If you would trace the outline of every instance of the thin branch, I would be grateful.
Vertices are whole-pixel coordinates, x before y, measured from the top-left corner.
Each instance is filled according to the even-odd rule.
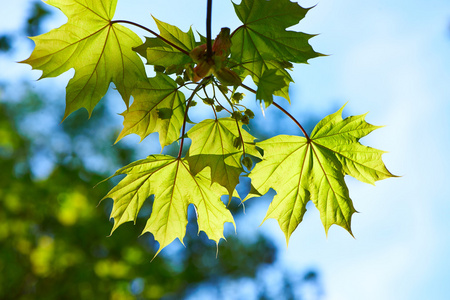
[[[196,94],[204,84],[203,79],[197,86],[192,93],[187,102],[184,117],[182,130],[180,146],[179,151],[177,158],[178,159],[180,159],[182,154],[182,150],[184,145],[185,132],[187,120],[188,112],[190,104]]]
[[[243,137],[240,129],[239,122],[236,118],[235,120],[240,140],[241,140],[242,147],[243,153],[243,157],[247,156],[246,155],[245,150],[245,145]],[[234,113],[235,111],[234,107],[231,101],[225,93],[219,88],[220,91],[227,100],[230,103],[232,112]],[[214,81],[216,85],[218,84],[216,83],[218,82]]]
[[[274,101],[273,100],[272,104],[279,109],[296,123],[296,124],[300,129],[304,135],[307,140],[310,141],[310,138],[306,131],[300,123],[288,112]],[[241,86],[251,92],[256,94],[256,91],[253,89],[249,87],[244,84],[241,84]]]
[[[140,28],[147,31],[171,46],[176,49],[185,54],[189,56],[189,52],[187,50],[183,49],[180,47],[169,41],[157,33],[150,29],[144,26],[134,22],[125,20],[115,20],[110,22],[112,23],[110,24],[119,23],[123,23],[132,25]]]
[[[219,105],[226,111],[231,114],[231,112],[225,107],[221,104],[216,96],[215,90],[215,86],[213,83],[212,87],[213,91],[213,97],[217,103]]]
[[[207,41],[207,51],[206,56],[207,58],[211,58],[213,54],[212,51],[212,35],[211,31],[212,23],[212,0],[207,0],[207,16],[206,21]]]

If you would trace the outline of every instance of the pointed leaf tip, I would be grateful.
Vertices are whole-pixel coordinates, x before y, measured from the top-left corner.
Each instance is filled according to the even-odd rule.
[[[198,213],[198,220],[199,230],[205,232],[210,239],[219,242],[223,237],[223,230],[225,222],[230,222],[235,225],[234,220],[230,212],[221,201],[220,196],[226,194],[227,190],[217,184],[212,184],[209,174],[206,170],[194,175],[185,160],[163,155],[152,155],[146,159],[135,162],[119,170],[115,173],[128,175],[104,197],[114,199],[111,215],[114,219],[113,231],[123,223],[136,220],[138,214],[144,202],[149,196],[154,195],[154,199],[152,207],[152,212],[141,235],[147,232],[151,232],[160,246],[155,256],[164,248],[178,238],[183,245],[187,222],[187,209],[190,203],[194,205]]]
[[[252,181],[253,191],[244,200],[259,194],[264,195],[272,188],[277,192],[271,203],[264,219],[273,218],[277,220],[288,241],[293,232],[301,222],[306,211],[306,204],[311,200],[319,210],[321,219],[327,235],[330,227],[335,224],[344,228],[353,236],[351,228],[351,218],[356,211],[350,198],[348,189],[344,179],[344,175],[349,175],[361,181],[370,183],[394,176],[386,168],[381,158],[384,151],[364,146],[358,140],[378,128],[364,121],[365,115],[355,116],[342,119],[343,106],[336,112],[326,117],[318,123],[314,129],[309,142],[304,137],[280,135],[261,142],[256,145],[264,150],[264,160],[257,164],[248,176]]]

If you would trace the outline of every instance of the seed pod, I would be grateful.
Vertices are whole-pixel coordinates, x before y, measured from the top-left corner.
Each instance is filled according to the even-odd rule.
[[[242,114],[238,111],[234,111],[231,116],[231,118],[232,118],[238,121],[241,121],[242,117]]]
[[[214,103],[214,99],[210,98],[204,98],[202,99],[205,104],[208,105],[213,105]]]
[[[240,137],[236,137],[233,142],[233,146],[238,149],[240,149],[242,145],[242,142]]]
[[[246,125],[248,125],[250,120],[248,116],[249,115],[243,115],[241,119],[241,122]]]
[[[254,114],[252,110],[248,109],[246,109],[244,113],[251,119],[253,119],[255,115]]]
[[[253,165],[253,163],[250,157],[246,156],[245,156],[242,161],[242,165],[248,169],[246,170],[249,170],[250,171]]]
[[[238,103],[243,99],[244,95],[245,94],[237,92],[232,95],[232,100],[237,103]]]
[[[186,82],[184,80],[181,76],[177,76],[176,80],[175,81],[177,84],[181,86],[182,85]]]

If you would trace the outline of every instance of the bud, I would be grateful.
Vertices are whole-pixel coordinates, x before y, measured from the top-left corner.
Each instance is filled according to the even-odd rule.
[[[205,77],[210,75],[212,73],[213,65],[213,64],[205,60],[204,60],[197,64],[197,65],[194,69],[194,76],[193,81],[196,82]]]
[[[181,76],[177,76],[176,80],[175,80],[177,84],[181,86],[182,84],[183,86],[185,82],[184,80]]]
[[[245,156],[242,161],[242,165],[248,169],[246,170],[249,170],[250,171],[253,165],[253,163],[250,157],[246,156]]]
[[[242,114],[238,111],[234,111],[231,116],[232,118],[238,121],[241,121],[242,117]]]
[[[233,142],[233,146],[238,149],[240,149],[242,145],[242,142],[240,137],[236,137]]]
[[[254,114],[252,110],[248,109],[246,109],[244,113],[251,119],[253,119],[255,115]]]
[[[230,53],[231,42],[230,33],[230,28],[224,27],[217,36],[212,47],[212,49],[216,57],[217,56],[222,57],[222,59],[225,59]]]
[[[198,63],[203,60],[206,53],[207,46],[206,44],[202,44],[202,45],[196,47],[190,51],[189,55],[195,63]]]
[[[232,96],[232,100],[237,103],[238,103],[243,99],[244,95],[243,93],[235,92]]]
[[[227,86],[240,86],[242,82],[239,76],[233,71],[228,68],[224,67],[223,67],[219,69],[218,69],[213,72],[216,78],[220,81],[222,85]]]
[[[250,120],[248,115],[243,115],[241,119],[241,122],[246,125],[248,125]]]
[[[210,98],[204,98],[202,99],[205,104],[208,105],[213,105],[214,103],[214,99]]]
[[[165,72],[165,68],[166,67],[162,66],[155,65],[154,67],[154,71],[157,72]]]

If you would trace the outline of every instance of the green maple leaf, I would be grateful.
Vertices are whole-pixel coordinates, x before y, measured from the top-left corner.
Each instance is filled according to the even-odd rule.
[[[36,46],[30,58],[21,62],[29,64],[35,69],[43,70],[41,78],[58,76],[72,68],[75,68],[75,75],[69,82],[66,89],[66,109],[64,118],[77,109],[84,107],[91,114],[95,106],[106,93],[111,82],[113,82],[120,93],[127,106],[132,91],[137,82],[146,78],[145,70],[139,57],[131,49],[142,43],[141,39],[130,30],[120,25],[111,22],[116,6],[117,0],[82,1],[72,0],[49,0],[44,3],[57,7],[63,11],[68,18],[68,22],[61,27],[39,36],[30,38],[35,42]]]
[[[143,81],[134,89],[132,93],[134,100],[132,104],[128,110],[122,113],[124,117],[124,127],[117,140],[117,141],[129,134],[135,133],[139,135],[142,140],[151,133],[155,132],[159,132],[159,138],[162,148],[170,144],[179,138],[180,132],[183,122],[185,110],[185,97],[183,93],[179,91],[177,84],[173,79],[166,75],[157,72],[156,77],[147,79],[148,81]]]
[[[183,65],[193,61],[189,56],[158,38],[152,38],[146,37],[145,43],[133,49],[134,50],[147,59],[147,64],[168,67],[172,65]],[[165,23],[154,18],[155,21],[160,31],[161,36],[171,42],[188,52],[196,46],[195,38],[191,28],[185,33],[175,26]]]
[[[201,172],[195,175],[190,170],[186,160],[164,155],[153,155],[145,159],[137,161],[117,171],[113,176],[126,174],[125,178],[103,198],[112,198],[114,202],[111,216],[114,220],[113,232],[117,227],[126,222],[135,221],[142,206],[147,198],[154,194],[154,199],[151,215],[143,231],[152,233],[161,246],[155,256],[166,246],[177,238],[183,243],[188,221],[187,216],[187,209],[190,204],[194,204],[197,214],[197,219],[199,231],[204,231],[210,239],[218,243],[223,236],[224,223],[229,222],[234,224],[234,220],[230,212],[219,198],[227,191],[218,184],[211,184],[208,172]]]
[[[308,43],[309,39],[314,36],[300,32],[292,31],[287,31],[286,28],[296,25],[306,14],[308,10],[301,7],[298,3],[294,3],[289,0],[270,0],[266,1],[248,0],[243,0],[239,5],[234,4],[236,14],[243,23],[234,33],[232,38],[233,46],[232,44],[233,59],[239,62],[246,62],[262,60],[270,60],[289,61],[295,63],[306,63],[308,59],[319,56]]]
[[[288,91],[288,86],[292,79],[283,66],[283,62],[288,61],[294,63],[307,63],[307,60],[321,55],[313,50],[308,41],[313,35],[306,34],[301,32],[287,31],[286,28],[295,25],[304,17],[308,10],[303,8],[299,5],[288,0],[271,0],[267,1],[247,0],[243,0],[239,5],[234,4],[236,14],[244,24],[235,30],[232,36],[231,59],[239,65],[242,70],[243,76],[251,75],[257,85],[260,79],[267,69],[276,69],[278,75],[284,76],[285,86],[281,91],[277,91],[275,95],[282,96],[289,100]]]
[[[327,233],[331,225],[336,224],[343,227],[351,233],[351,218],[355,210],[344,179],[344,175],[349,175],[363,182],[374,184],[375,181],[394,176],[386,168],[381,158],[383,151],[364,146],[359,143],[360,139],[379,127],[370,124],[364,121],[365,115],[349,117],[343,120],[341,116],[342,108],[334,114],[328,116],[318,123],[311,135],[310,141],[303,137],[281,135],[256,144],[264,150],[264,159],[252,171],[249,175],[252,181],[252,190],[245,200],[251,197],[265,194],[272,187],[277,193],[269,208],[264,220],[272,218],[277,220],[288,241],[291,235],[303,218],[307,202],[312,201],[319,211],[322,222]]]
[[[192,173],[197,174],[206,167],[210,167],[211,178],[212,182],[216,182],[225,187],[228,191],[229,195],[232,195],[235,188],[239,181],[239,176],[244,170],[241,164],[241,159],[243,152],[242,147],[236,148],[234,145],[236,139],[240,139],[236,121],[231,118],[222,118],[217,120],[209,119],[197,124],[186,134],[192,141],[187,158]],[[242,124],[239,124],[244,143],[245,153],[257,157],[262,158],[256,147],[254,142],[255,138],[242,128]]]
[[[264,101],[266,108],[273,102],[273,94],[278,91],[282,90],[285,86],[285,82],[283,76],[277,74],[277,70],[273,69],[267,69],[263,74],[259,80],[256,96],[256,99],[259,100]]]

